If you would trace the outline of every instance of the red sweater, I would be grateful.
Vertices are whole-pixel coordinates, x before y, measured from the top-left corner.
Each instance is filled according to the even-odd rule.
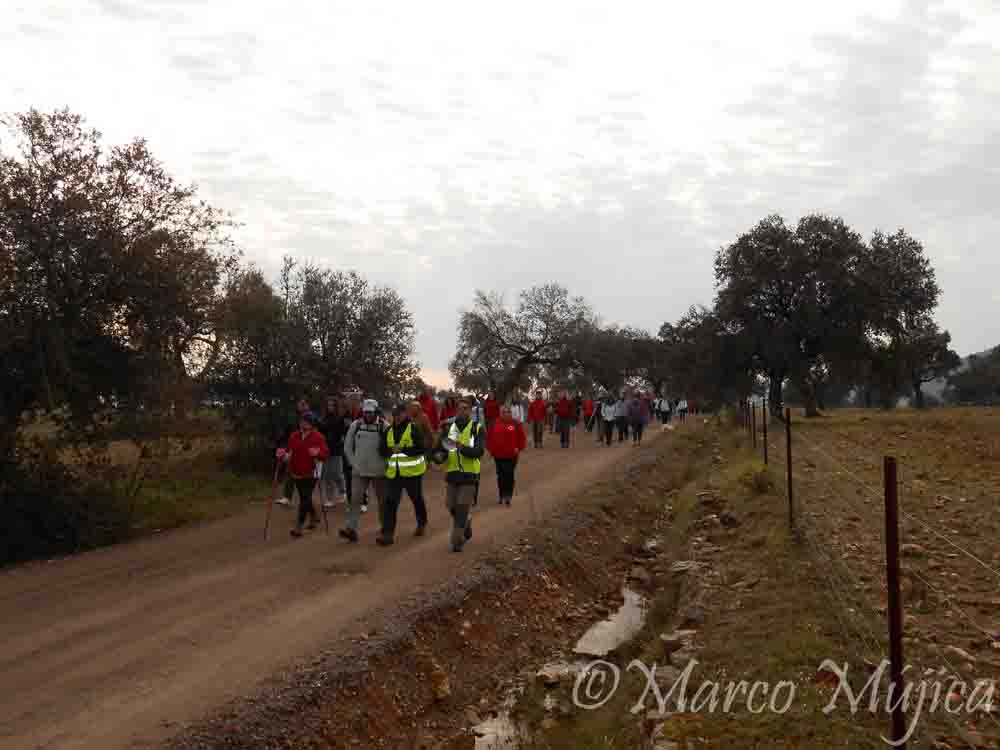
[[[546,403],[544,399],[538,398],[530,403],[528,411],[528,422],[546,422]]]
[[[314,429],[305,438],[300,430],[294,431],[288,441],[288,451],[292,454],[288,464],[290,473],[293,478],[307,478],[313,476],[316,461],[326,461],[329,457],[329,450],[324,436],[318,430]],[[314,457],[309,453],[309,449],[314,447],[319,449],[318,455]]]
[[[439,427],[439,418],[437,402],[434,398],[423,393],[418,400],[421,405],[423,410],[429,421],[432,429],[436,432]]]
[[[566,419],[573,419],[576,415],[576,408],[573,400],[566,398],[561,398],[557,405],[557,414],[561,420]]]
[[[487,449],[494,458],[507,459],[514,459],[526,446],[526,435],[522,424],[514,421],[508,422],[498,420],[493,425],[487,436]]]
[[[589,399],[585,399],[583,402],[583,414],[588,418],[593,415],[594,409],[594,404],[593,400]]]
[[[492,420],[499,418],[500,406],[498,402],[495,398],[489,397],[485,401],[484,411],[486,419]]]

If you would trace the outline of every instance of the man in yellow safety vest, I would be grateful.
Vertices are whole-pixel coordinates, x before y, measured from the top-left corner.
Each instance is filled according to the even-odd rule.
[[[404,404],[393,409],[393,425],[385,431],[380,454],[386,459],[386,477],[384,511],[382,521],[382,528],[375,542],[386,547],[394,542],[397,513],[404,488],[413,504],[417,521],[416,536],[424,536],[427,520],[427,513],[422,484],[426,468],[425,436],[419,426],[410,419],[406,408]]]
[[[481,425],[471,419],[472,404],[470,399],[464,398],[458,404],[457,416],[446,423],[441,430],[439,443],[434,453],[435,462],[444,464],[446,469],[447,507],[453,518],[453,527],[451,537],[451,550],[458,553],[472,536],[471,515],[472,507],[475,503],[480,475],[480,465],[484,450],[484,435]]]

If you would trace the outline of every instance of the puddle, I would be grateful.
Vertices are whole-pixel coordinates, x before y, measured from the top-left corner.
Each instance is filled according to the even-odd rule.
[[[495,717],[488,719],[472,728],[475,735],[475,750],[512,750],[524,744],[530,737],[528,728],[511,717],[511,713],[518,699],[523,692],[523,687],[511,690]]]
[[[580,638],[574,649],[574,653],[592,657],[604,657],[636,636],[643,626],[646,614],[646,599],[639,594],[626,587],[622,590],[624,602],[616,612],[606,619],[595,624]]]

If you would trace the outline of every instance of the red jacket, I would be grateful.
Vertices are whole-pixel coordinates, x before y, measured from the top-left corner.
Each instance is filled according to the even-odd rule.
[[[316,461],[326,461],[330,455],[327,443],[323,435],[314,428],[304,439],[301,430],[295,430],[290,437],[288,443],[288,451],[292,454],[288,464],[289,472],[293,478],[304,478],[313,477]],[[318,455],[314,457],[309,452],[310,447],[319,449]]]
[[[566,398],[561,398],[558,403],[556,408],[557,414],[560,420],[567,419],[575,419],[576,415],[576,408],[575,403],[573,400]]]
[[[530,403],[528,411],[528,422],[546,422],[546,400],[538,398]]]
[[[507,422],[498,419],[493,425],[487,436],[487,449],[494,458],[507,459],[514,459],[526,446],[526,434],[521,423],[513,421]]]
[[[434,397],[422,394],[418,399],[424,412],[428,419],[432,428],[435,432],[438,430],[440,421],[437,403]]]
[[[497,400],[492,397],[488,397],[485,401],[484,410],[486,419],[491,420],[498,419],[500,411],[500,406]]]
[[[457,416],[457,406],[449,406],[446,402],[442,407],[439,417],[439,423],[442,423]]]
[[[594,409],[594,404],[593,400],[589,399],[585,399],[583,402],[583,414],[588,418],[593,415]]]

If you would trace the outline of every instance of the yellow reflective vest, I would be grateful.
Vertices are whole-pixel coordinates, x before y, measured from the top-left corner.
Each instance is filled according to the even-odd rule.
[[[414,445],[411,432],[413,426],[410,422],[405,430],[397,446],[395,442],[395,430],[390,427],[386,435],[387,445],[393,452],[387,460],[386,477],[390,479],[396,478],[397,474],[401,477],[415,477],[422,476],[426,470],[426,461],[424,455],[410,456],[401,451]]]
[[[449,448],[446,469],[447,473],[458,472],[479,475],[481,464],[480,460],[461,456],[458,450],[459,446],[471,447],[474,443],[473,432],[476,423],[470,420],[463,430],[459,430],[453,422],[449,428],[448,439],[452,445]]]

